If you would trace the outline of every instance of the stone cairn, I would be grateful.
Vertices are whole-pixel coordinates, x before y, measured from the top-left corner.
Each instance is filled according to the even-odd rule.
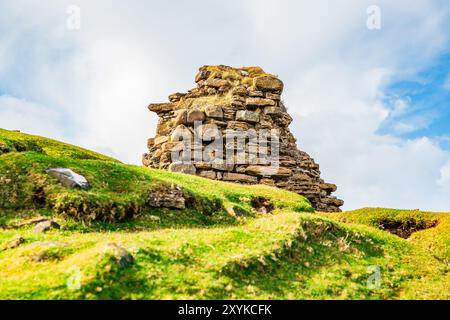
[[[168,97],[170,102],[150,104],[148,109],[159,116],[156,137],[148,139],[149,154],[143,154],[143,165],[149,167],[198,175],[206,178],[248,184],[264,184],[295,192],[308,198],[316,210],[326,212],[339,212],[344,202],[331,195],[337,189],[336,185],[324,182],[320,177],[319,165],[306,153],[297,149],[296,140],[288,128],[292,120],[280,98],[283,90],[283,82],[273,75],[265,73],[261,68],[255,67],[234,68],[226,66],[202,66],[195,78],[197,87],[185,93],[174,93]],[[230,132],[251,132],[257,136],[264,132],[269,142],[252,148],[251,139],[247,137],[246,144],[232,143],[225,139],[219,139],[220,135],[225,136]],[[238,161],[235,156],[231,163],[226,160],[223,154],[240,149],[250,161]],[[267,155],[273,152],[276,146],[277,167],[271,167]],[[209,154],[208,162],[193,155],[200,154]],[[211,151],[211,141],[215,141],[217,147]],[[253,150],[257,150],[258,157],[251,157]],[[217,143],[226,151],[218,152]],[[176,154],[182,154],[181,158],[173,159]],[[186,140],[186,135],[195,138]],[[186,152],[187,147],[194,151]],[[271,132],[277,132],[275,137]],[[196,139],[196,135],[203,138]]]

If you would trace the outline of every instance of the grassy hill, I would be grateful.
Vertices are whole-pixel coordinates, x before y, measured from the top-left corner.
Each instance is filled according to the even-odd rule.
[[[0,299],[327,299],[449,299],[450,218],[449,214],[385,209],[366,209],[335,214],[315,213],[306,199],[296,194],[266,186],[245,186],[123,164],[116,160],[90,151],[48,139],[0,129]],[[148,198],[153,191],[176,186],[186,199],[186,209],[154,208]],[[65,167],[85,176],[92,186],[89,190],[67,189],[44,171],[54,167]],[[53,218],[62,228],[35,234],[30,218]],[[107,249],[112,242],[126,250],[128,261]],[[267,214],[259,213],[257,204],[261,202],[268,203],[273,211]],[[25,241],[12,249],[7,245],[19,236]]]

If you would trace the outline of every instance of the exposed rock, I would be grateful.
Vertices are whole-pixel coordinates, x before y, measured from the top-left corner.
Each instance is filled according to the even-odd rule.
[[[0,155],[7,153],[11,151],[10,148],[9,149],[6,145],[0,144]]]
[[[107,243],[103,248],[103,252],[107,255],[113,256],[119,266],[122,268],[126,267],[132,264],[133,264],[134,260],[133,256],[124,248],[114,243]]]
[[[153,112],[160,113],[162,113],[174,110],[176,106],[176,104],[172,103],[158,103],[156,104],[150,104],[148,107],[149,110]]]
[[[28,247],[32,248],[35,247],[69,247],[69,244],[61,242],[51,241],[37,241],[39,242],[34,242],[29,245]]]
[[[251,97],[264,97],[264,92],[262,91],[249,91],[248,94]]]
[[[248,174],[262,176],[268,177],[266,176],[283,177],[288,177],[292,174],[292,170],[288,168],[280,167],[276,167],[257,165],[252,165],[247,167],[245,172]]]
[[[217,79],[209,79],[205,81],[204,85],[207,86],[215,88],[226,87],[224,86],[229,86],[229,82],[227,80]]]
[[[245,86],[239,85],[241,86],[237,86],[232,89],[232,93],[233,95],[244,96],[247,94],[247,90]]]
[[[46,220],[37,224],[34,229],[33,232],[37,234],[38,233],[43,233],[48,231],[52,229],[60,229],[60,225],[59,224],[55,222],[50,220]]]
[[[324,190],[329,193],[335,192],[337,190],[337,186],[334,184],[326,183],[322,183],[321,185],[320,183],[320,187],[323,191]]]
[[[225,172],[223,175],[223,180],[226,181],[240,182],[253,184],[258,182],[257,178],[256,177],[244,174],[235,173]]]
[[[183,97],[187,94],[184,93],[176,93],[172,94],[168,97],[170,102],[177,102]]]
[[[307,197],[316,210],[331,212],[338,212],[344,201],[330,195],[337,190],[337,185],[326,183],[321,179],[319,165],[306,153],[297,148],[296,140],[288,128],[293,119],[288,113],[281,99],[284,83],[275,76],[266,73],[260,68],[234,68],[226,66],[202,66],[195,79],[197,87],[185,94],[177,93],[169,96],[170,103],[151,104],[148,108],[159,116],[156,138],[148,141],[149,153],[144,155],[142,161],[145,166],[198,175],[206,178],[248,184],[259,183],[292,191]],[[183,160],[171,158],[171,152],[182,146],[189,147],[190,140],[192,153],[184,154]],[[238,135],[244,135],[244,145],[229,141],[224,137],[231,133],[238,140]],[[218,140],[222,153],[210,146],[219,135],[224,139]],[[272,167],[270,155],[277,150],[278,164]],[[258,145],[254,142],[255,136],[266,139],[266,144]],[[231,151],[234,163],[227,163],[226,157]],[[208,155],[209,159],[198,159],[194,154]],[[193,137],[200,137],[206,139],[193,143]],[[195,130],[193,123],[200,121],[202,125]],[[184,137],[191,138],[185,142]],[[268,132],[275,129],[276,133]],[[176,143],[183,140],[182,144]]]
[[[240,121],[229,121],[228,124],[227,128],[229,129],[236,130],[248,130],[250,127],[248,123]]]
[[[198,121],[202,122],[205,118],[205,114],[201,111],[198,109],[192,109],[194,110],[189,110],[187,114],[187,123],[190,124],[194,124],[194,122]]]
[[[217,176],[215,171],[211,170],[203,170],[199,171],[198,175],[205,178],[212,179],[216,179],[216,175]]]
[[[205,70],[200,70],[198,74],[197,74],[195,78],[195,82],[197,83],[203,80],[206,80],[208,78],[209,74],[209,72]]]
[[[231,208],[226,208],[227,213],[232,216],[235,217],[241,217],[246,215],[247,213],[244,209],[238,206],[234,206]]]
[[[266,92],[265,96],[267,99],[276,100],[274,101],[279,101],[281,99],[281,95],[279,94],[274,93],[270,92]]]
[[[27,225],[31,225],[33,224],[35,225],[41,222],[48,221],[49,219],[45,217],[35,217],[33,218],[32,218],[25,220],[19,222],[14,225],[15,228],[19,228]]]
[[[3,250],[13,249],[19,246],[25,242],[25,239],[23,238],[19,235],[13,240],[4,245],[2,249]]]
[[[174,119],[174,124],[176,125],[187,124],[187,113],[186,109],[181,109],[183,110],[178,110],[176,117]]]
[[[260,98],[247,98],[246,101],[246,106],[255,107],[273,106],[275,105],[275,101],[270,99]]]
[[[224,161],[220,162],[212,162],[212,168],[216,170],[223,171],[232,171],[234,168],[234,164],[227,163]]]
[[[169,139],[169,138],[165,136],[160,136],[162,137],[158,137],[154,139],[154,145],[156,145],[156,146],[164,143],[168,141]]]
[[[205,107],[205,112],[207,117],[217,119],[223,119],[223,111],[221,107],[219,106],[211,105],[209,105]]]
[[[49,175],[58,180],[64,187],[69,188],[75,188],[88,189],[90,186],[88,182],[85,177],[76,173],[70,169],[64,168],[52,168],[45,171],[49,174]]]
[[[150,206],[159,208],[163,207],[166,208],[185,209],[185,199],[184,194],[181,188],[178,186],[171,185],[173,186],[159,186],[157,189],[150,192],[148,201]]]
[[[43,262],[50,259],[50,256],[48,254],[44,253],[39,253],[41,254],[37,254],[31,257],[31,260],[34,262]]]
[[[282,91],[284,86],[282,81],[275,77],[266,75],[264,76],[256,77],[254,80],[254,86],[256,90],[267,91],[277,91],[281,92]]]
[[[239,121],[243,121],[252,123],[256,123],[259,122],[260,118],[259,114],[255,112],[246,110],[240,110],[236,112],[236,120]]]
[[[273,204],[267,199],[263,197],[256,197],[252,199],[251,202],[252,207],[256,209],[259,213],[266,214],[272,212],[275,208]]]
[[[170,164],[168,170],[174,172],[178,172],[187,174],[191,174],[195,175],[196,173],[196,167],[192,164],[179,162],[175,162]]]

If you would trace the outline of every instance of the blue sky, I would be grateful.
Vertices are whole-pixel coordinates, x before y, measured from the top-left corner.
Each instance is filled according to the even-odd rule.
[[[422,137],[427,137],[435,139],[445,150],[450,150],[450,53],[447,52],[436,57],[435,61],[427,68],[412,77],[397,80],[390,84],[384,91],[384,101],[386,105],[390,107],[393,112],[380,126],[379,134],[393,134],[404,139],[414,139]]]
[[[146,152],[146,139],[154,135],[157,118],[146,109],[147,103],[166,101],[169,94],[194,88],[194,75],[203,64],[223,64],[235,66],[260,66],[268,72],[278,75],[286,83],[283,98],[294,120],[290,128],[298,140],[299,147],[311,154],[320,165],[323,178],[338,185],[337,195],[346,201],[345,209],[372,206],[450,211],[450,5],[445,0],[416,0],[413,6],[408,0],[376,1],[381,13],[381,29],[367,29],[367,8],[375,3],[367,0],[288,0],[272,1],[260,0],[230,1],[198,0],[194,2],[139,0],[128,2],[116,0],[16,0],[0,2],[0,127],[48,136],[108,154],[128,163],[139,164],[142,153]],[[81,8],[81,29],[72,31],[67,28],[67,7],[74,4]]]

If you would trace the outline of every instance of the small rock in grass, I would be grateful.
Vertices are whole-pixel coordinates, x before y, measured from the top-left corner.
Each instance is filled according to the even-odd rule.
[[[237,206],[233,206],[232,208],[228,208],[226,209],[228,214],[234,217],[242,217],[246,215],[248,213],[245,210]]]
[[[33,232],[36,233],[42,233],[48,231],[52,229],[60,229],[60,225],[59,224],[55,222],[50,220],[46,220],[46,221],[41,222],[36,225]]]
[[[45,171],[49,174],[49,175],[58,180],[64,187],[69,188],[75,188],[88,189],[90,186],[88,182],[85,177],[76,173],[70,169],[64,168],[52,168]]]
[[[42,262],[49,259],[51,257],[47,254],[43,253],[39,254],[37,254],[32,257],[31,260],[34,262]]]
[[[65,243],[52,241],[47,242],[39,241],[40,242],[35,242],[29,245],[29,247],[68,247],[69,245]]]
[[[10,148],[9,149],[6,145],[0,144],[0,155],[3,154],[7,153],[11,151]]]
[[[6,244],[3,248],[3,250],[13,249],[19,246],[25,242],[25,240],[19,235],[13,240]]]
[[[50,219],[43,217],[36,217],[30,219],[24,220],[15,224],[14,227],[18,228],[29,225],[41,223],[40,222],[48,221]]]
[[[114,256],[117,262],[120,267],[126,267],[130,265],[134,262],[134,258],[133,257],[125,248],[121,247],[114,243],[109,243],[104,246],[104,252],[113,256]]]
[[[157,189],[150,192],[148,202],[150,206],[160,208],[164,208],[185,209],[186,207],[186,200],[182,188],[174,185],[168,186],[161,185]]]

